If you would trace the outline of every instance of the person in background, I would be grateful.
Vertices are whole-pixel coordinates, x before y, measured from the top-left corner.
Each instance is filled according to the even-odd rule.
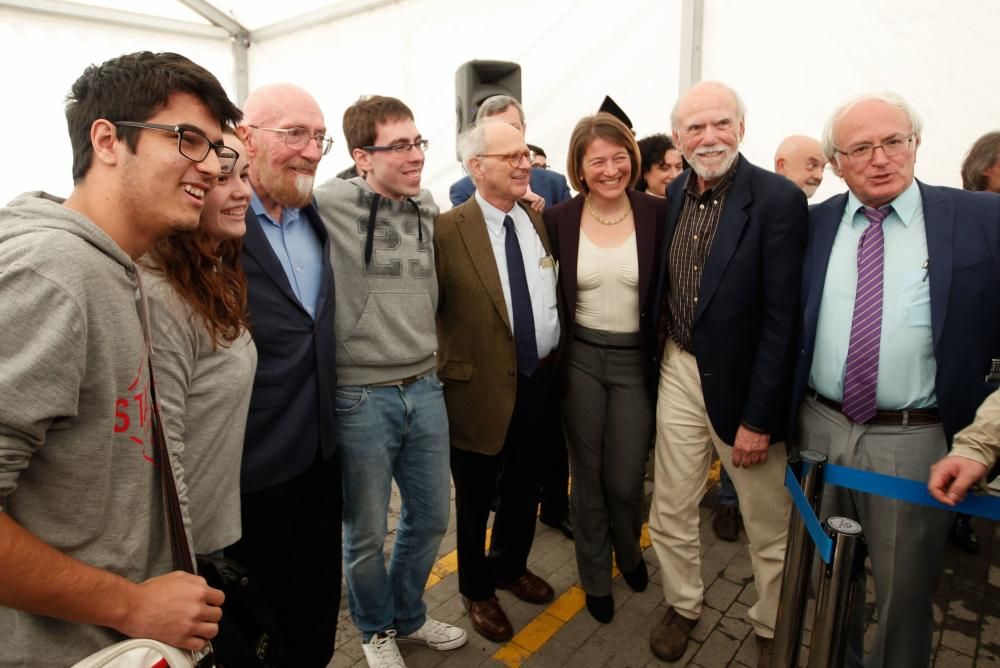
[[[666,197],[666,190],[670,183],[685,170],[688,166],[680,152],[675,147],[670,137],[665,134],[659,133],[644,138],[638,141],[638,145],[642,159],[641,164],[641,174],[635,186],[636,190],[645,192],[660,197]]]
[[[1000,130],[983,134],[970,149],[962,164],[961,171],[963,186],[964,190],[1000,193]]]
[[[225,132],[224,143],[240,155],[231,174],[220,174],[206,196],[198,230],[180,232],[159,241],[141,261],[152,326],[153,366],[165,433],[182,464],[184,484],[178,494],[188,505],[192,548],[197,555],[216,554],[237,541],[241,535],[239,469],[257,354],[249,332],[246,313],[247,283],[239,258],[246,226],[245,217],[252,191],[245,148],[232,131]]]
[[[548,169],[550,167],[547,163],[547,156],[544,150],[539,146],[531,144],[527,144],[531,156],[532,168]]]
[[[822,182],[824,171],[828,161],[823,152],[820,142],[810,137],[799,135],[792,135],[782,141],[776,151],[774,159],[774,172],[788,178],[805,193],[807,199],[811,197]]]
[[[573,480],[571,504],[577,563],[589,613],[600,623],[610,623],[614,613],[612,590],[612,552],[626,582],[634,591],[645,591],[649,574],[639,544],[644,512],[644,471],[654,433],[655,365],[656,327],[650,316],[650,288],[655,277],[655,252],[666,201],[631,189],[639,177],[640,154],[633,135],[623,123],[606,112],[580,119],[571,136],[567,168],[573,187],[582,194],[543,213],[556,260],[560,263],[559,286],[563,302],[567,347],[560,360],[559,375]]]
[[[568,185],[564,176],[554,171],[535,167],[530,172],[529,187],[525,195],[525,200],[535,211],[540,211],[546,206],[552,206],[566,200],[571,197]],[[474,123],[478,124],[487,118],[496,118],[513,126],[524,134],[527,126],[522,106],[515,98],[505,95],[496,95],[485,100],[477,111]],[[449,195],[452,206],[458,206],[470,198],[476,189],[470,176],[465,176],[451,186]]]

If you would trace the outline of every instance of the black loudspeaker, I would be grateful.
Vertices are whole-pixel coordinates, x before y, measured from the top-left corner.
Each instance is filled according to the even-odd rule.
[[[521,66],[515,62],[480,60],[473,60],[463,64],[456,70],[456,137],[471,127],[480,106],[486,99],[495,95],[506,94],[521,102]]]

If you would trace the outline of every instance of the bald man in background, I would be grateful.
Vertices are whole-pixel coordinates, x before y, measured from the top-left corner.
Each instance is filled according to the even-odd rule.
[[[813,138],[801,135],[793,135],[784,139],[779,146],[775,155],[775,172],[786,177],[792,181],[810,198],[821,184],[827,160],[823,152],[821,144]]]
[[[317,165],[331,146],[322,112],[311,94],[291,84],[274,84],[256,90],[245,101],[244,122],[236,131],[247,150],[253,194],[247,212],[241,262],[247,277],[250,327],[259,355],[251,398],[241,470],[242,539],[225,552],[254,573],[273,607],[286,643],[282,666],[325,667],[333,655],[341,589],[341,477],[337,461],[334,424],[336,380],[334,333],[334,280],[329,257],[329,239],[313,200],[313,183]]]

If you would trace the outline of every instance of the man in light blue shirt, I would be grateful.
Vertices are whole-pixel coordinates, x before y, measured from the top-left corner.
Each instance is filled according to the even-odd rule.
[[[946,454],[952,435],[971,422],[977,406],[996,385],[985,381],[991,359],[1000,357],[1000,300],[996,295],[1000,249],[1000,200],[916,182],[913,169],[921,139],[921,120],[900,97],[889,93],[856,98],[835,110],[824,132],[824,152],[850,191],[812,207],[803,278],[804,310],[792,405],[799,409],[797,447],[826,453],[832,463],[926,482],[931,464]],[[883,497],[828,487],[823,500],[823,514],[858,518],[864,531],[875,585],[878,626],[869,656],[863,659],[865,595],[857,596],[852,609],[846,666],[927,666],[930,654],[933,620],[931,600],[940,578],[949,514]]]

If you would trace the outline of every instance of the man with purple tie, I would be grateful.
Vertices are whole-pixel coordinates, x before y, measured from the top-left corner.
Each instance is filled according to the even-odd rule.
[[[804,310],[792,406],[799,408],[795,446],[828,454],[831,463],[927,481],[929,466],[946,454],[953,434],[972,421],[976,408],[995,386],[985,381],[991,359],[1000,357],[1000,300],[994,287],[1000,279],[1000,198],[926,185],[914,180],[914,167],[921,138],[921,120],[903,99],[889,93],[856,98],[835,110],[824,131],[824,153],[850,190],[811,208],[802,290]],[[942,555],[951,514],[881,497],[828,488],[823,501],[823,514],[857,517],[863,527],[875,582],[878,628],[869,657],[863,663],[864,595],[856,598],[849,624],[848,666],[927,666],[933,625],[931,600],[942,572]]]

